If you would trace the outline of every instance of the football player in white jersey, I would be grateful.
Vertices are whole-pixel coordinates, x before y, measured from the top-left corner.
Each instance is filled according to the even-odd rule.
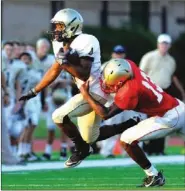
[[[14,44],[13,43],[9,43],[7,42],[4,46],[4,52],[6,56],[6,59],[2,59],[3,70],[6,78],[6,86],[11,90],[10,93],[10,104],[6,107],[5,108],[5,115],[7,123],[7,126],[10,134],[11,140],[12,151],[15,153],[17,152],[17,130],[14,124],[13,123],[13,118],[14,120],[17,115],[16,116],[16,112],[21,104],[18,101],[18,99],[21,94],[20,82],[19,79],[21,75],[25,68],[25,64],[19,60],[15,58]]]
[[[29,161],[33,161],[38,159],[37,158],[32,151],[31,147],[32,145],[32,138],[34,131],[38,124],[41,110],[40,96],[38,96],[33,99],[29,100],[24,103],[24,112],[26,121],[25,122],[25,127],[24,132],[20,139],[18,151],[18,155],[22,157],[23,157]],[[30,88],[34,86],[40,81],[41,77],[41,73],[37,70],[32,67],[32,58],[30,54],[26,52],[23,52],[20,56],[20,60],[25,63],[26,67],[21,79],[20,80],[22,91],[23,93],[28,91]]]
[[[101,89],[99,81],[101,64],[100,57],[100,47],[99,42],[95,36],[82,33],[83,19],[81,15],[75,10],[67,8],[57,12],[51,21],[56,29],[50,33],[53,38],[53,47],[56,59],[56,61],[44,76],[40,83],[33,88],[28,93],[23,95],[19,100],[26,100],[36,96],[41,91],[55,80],[63,70],[69,72],[74,78],[76,85],[80,88],[84,81],[89,80],[90,84],[90,92],[94,99],[96,99],[100,104],[105,104],[109,98]],[[78,94],[74,96],[67,102],[59,108],[54,111],[52,115],[52,119],[58,127],[63,129],[66,135],[75,143],[76,151],[72,155],[65,163],[66,167],[73,167],[77,165],[92,152],[90,145],[99,138],[100,132],[99,127],[101,122],[101,118],[95,114],[89,105],[83,98],[82,94]],[[73,117],[77,117],[78,127],[69,120]],[[135,121],[131,122],[135,124]]]

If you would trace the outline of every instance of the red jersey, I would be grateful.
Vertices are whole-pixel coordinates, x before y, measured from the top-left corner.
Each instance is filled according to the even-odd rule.
[[[133,79],[126,81],[126,82],[122,88],[120,88],[116,94],[115,99],[115,104],[120,108],[124,110],[134,110],[140,112],[146,113],[149,116],[162,116],[169,110],[175,107],[179,104],[177,100],[165,92],[158,86],[152,82],[150,78],[141,70],[137,67],[135,63],[129,60],[127,60],[129,63],[132,69],[133,73]]]

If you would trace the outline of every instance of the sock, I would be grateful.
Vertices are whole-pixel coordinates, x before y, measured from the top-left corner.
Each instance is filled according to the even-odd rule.
[[[61,145],[61,150],[63,148],[67,148],[67,146],[68,146],[66,142],[62,142]]]
[[[31,143],[25,143],[26,148],[26,152],[27,154],[31,153]]]
[[[25,155],[27,154],[26,145],[26,143],[22,143],[22,154]]]
[[[11,148],[13,154],[16,155],[17,155],[17,146],[16,145],[12,145]]]
[[[130,157],[143,169],[148,169],[152,166],[150,162],[146,156],[143,150],[138,146],[137,142],[133,142],[132,144],[128,144],[122,141],[121,140],[121,144]]]
[[[158,172],[156,168],[155,168],[152,164],[150,168],[144,170],[144,172],[145,172],[147,176],[157,176],[158,174]]]
[[[120,134],[129,128],[137,124],[139,122],[134,121],[136,120],[130,119],[129,120],[124,122],[120,124],[108,125],[101,126],[100,130],[100,134],[97,140],[96,139],[96,143],[98,141],[104,140],[113,136],[116,135]]]
[[[45,148],[45,153],[51,155],[52,151],[52,145],[51,144],[47,144]]]
[[[18,145],[18,154],[17,152],[18,156],[19,156],[23,154],[23,143],[21,141]]]

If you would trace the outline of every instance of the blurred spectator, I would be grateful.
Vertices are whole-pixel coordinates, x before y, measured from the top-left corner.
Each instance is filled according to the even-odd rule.
[[[5,42],[3,46],[2,53],[2,70],[3,70],[10,64],[11,64],[13,56],[13,43],[8,41],[9,42]]]
[[[124,47],[121,45],[116,45],[113,50],[112,54],[112,58],[126,58],[126,52],[125,47]]]
[[[15,59],[19,59],[20,54],[24,51],[24,45],[23,47],[21,43],[17,41],[13,41],[12,44],[13,42],[13,58]]]
[[[36,97],[25,102],[23,110],[24,111],[25,119],[25,124],[24,122],[25,127],[24,131],[23,136],[21,136],[19,143],[18,151],[18,155],[23,158],[29,161],[33,161],[38,160],[38,158],[32,151],[32,140],[34,131],[38,124],[40,115],[41,108],[40,99],[40,95],[36,96]],[[32,67],[32,58],[30,54],[26,52],[23,52],[19,57],[22,62],[26,65],[26,68],[24,73],[21,79],[20,78],[22,91],[23,94],[28,91],[38,83],[41,79],[41,73],[37,70],[33,68]]]
[[[4,108],[3,106],[7,106],[9,103],[9,92],[6,85],[6,81],[5,76],[3,72],[1,72],[1,80],[2,94],[3,100],[2,105],[3,103],[2,110],[2,130],[1,128],[2,136],[1,134],[2,140],[2,159],[2,164],[10,165],[19,164],[21,163],[21,160],[17,157],[15,156],[11,150],[10,140],[6,123]]]
[[[170,36],[167,34],[162,34],[158,36],[157,43],[157,49],[149,52],[144,55],[141,60],[140,64],[140,68],[148,75],[149,75],[152,80],[164,90],[168,93],[171,94],[173,90],[172,85],[173,82],[175,86],[178,89],[182,96],[182,99],[185,100],[185,92],[176,75],[175,74],[176,67],[176,63],[174,59],[170,54],[169,56],[168,50],[170,49],[172,41]],[[144,144],[144,148],[147,153],[150,154],[154,154],[152,153],[159,154],[164,154],[165,140],[164,138],[160,139],[159,139],[151,141],[147,144]]]

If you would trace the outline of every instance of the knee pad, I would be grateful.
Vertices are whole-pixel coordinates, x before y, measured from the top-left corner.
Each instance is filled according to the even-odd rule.
[[[133,139],[130,135],[129,137],[126,132],[124,132],[121,134],[120,141],[121,141],[128,144],[132,144],[133,141],[136,141],[134,140]]]

